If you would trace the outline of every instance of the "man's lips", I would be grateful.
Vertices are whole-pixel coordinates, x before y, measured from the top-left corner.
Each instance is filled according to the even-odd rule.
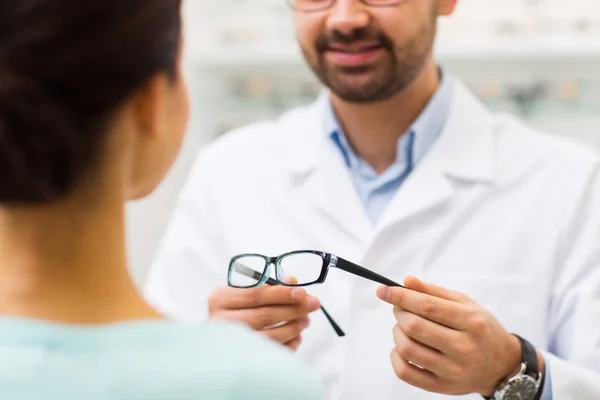
[[[360,66],[368,63],[372,61],[382,53],[384,49],[380,42],[374,41],[364,41],[347,44],[338,44],[340,43],[331,44],[327,49],[325,55],[328,60],[336,64],[346,66]]]
[[[363,41],[347,44],[335,43],[328,46],[327,50],[330,51],[340,52],[347,53],[359,53],[376,49],[382,47],[381,43],[377,41]]]

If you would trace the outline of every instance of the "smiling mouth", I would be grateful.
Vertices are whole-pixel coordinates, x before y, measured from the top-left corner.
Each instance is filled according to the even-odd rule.
[[[343,68],[349,68],[353,70],[358,68],[362,71],[364,68],[373,63],[383,54],[384,47],[379,41],[363,41],[349,44],[333,44],[328,47],[325,52],[324,55],[328,62]]]
[[[328,47],[326,51],[343,53],[350,54],[357,54],[375,50],[379,49],[383,47],[380,43],[376,42],[371,43],[359,43],[346,45],[344,44],[334,44]]]

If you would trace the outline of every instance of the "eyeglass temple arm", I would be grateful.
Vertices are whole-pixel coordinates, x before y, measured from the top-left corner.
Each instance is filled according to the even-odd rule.
[[[320,308],[323,313],[339,337],[344,337],[345,333],[341,328],[330,315],[322,305]]]
[[[235,271],[247,276],[258,281],[262,280],[263,274],[241,264],[235,263],[233,267]],[[341,328],[330,315],[323,306],[319,307],[339,337],[345,337],[345,332]],[[271,285],[275,285],[279,284],[275,279],[269,278],[264,283]]]
[[[385,277],[365,268],[355,264],[337,256],[331,255],[331,265],[338,268],[350,273],[367,279],[373,281],[389,286],[394,287],[403,287],[403,285],[397,283]]]

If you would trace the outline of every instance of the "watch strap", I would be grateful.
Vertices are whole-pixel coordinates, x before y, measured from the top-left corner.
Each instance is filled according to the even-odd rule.
[[[515,334],[512,334],[520,341],[522,350],[522,360],[526,367],[526,373],[531,376],[537,379],[539,378],[539,367],[537,357],[537,352],[534,346],[526,340]]]
[[[542,374],[541,381],[540,381],[537,393],[534,399],[535,400],[540,400],[542,396],[545,383],[546,375],[547,374]]]

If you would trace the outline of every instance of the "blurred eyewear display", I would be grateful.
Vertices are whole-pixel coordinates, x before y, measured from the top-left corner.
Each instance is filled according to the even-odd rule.
[[[600,29],[600,3],[596,0],[507,0],[500,2],[496,0],[463,0],[452,18],[439,20],[440,39],[467,46],[471,44],[488,45],[497,40],[509,40],[517,38],[537,38],[540,44],[545,40],[566,40],[573,46],[577,46],[581,40],[591,39],[595,42]],[[199,32],[195,35],[201,43],[199,47],[214,54],[236,48],[249,54],[267,49],[269,52],[290,54],[289,50],[295,46],[295,36],[293,26],[290,22],[290,9],[302,12],[311,12],[326,9],[335,3],[335,0],[270,0],[254,3],[228,0],[228,1],[203,2],[190,12],[196,21],[198,15],[202,15],[202,22],[193,26]],[[402,5],[407,0],[362,0],[374,7]]]
[[[401,287],[403,286],[374,272],[332,254],[313,250],[301,250],[290,252],[274,257],[251,253],[234,256],[231,260],[228,271],[228,286],[236,288],[250,288],[257,287],[263,284],[276,285],[291,287],[305,287],[324,283],[331,268],[337,268],[363,278],[389,286]],[[322,311],[340,338],[346,335],[325,309],[322,305]]]

